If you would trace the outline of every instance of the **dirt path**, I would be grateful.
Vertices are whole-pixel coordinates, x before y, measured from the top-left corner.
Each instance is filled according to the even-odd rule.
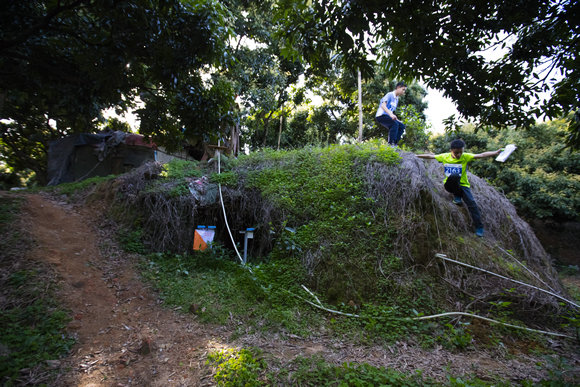
[[[497,351],[488,352],[482,351],[455,354],[442,349],[424,350],[400,342],[389,347],[357,346],[349,343],[323,338],[306,340],[298,337],[283,338],[276,335],[246,335],[231,342],[229,338],[233,329],[197,323],[192,315],[181,314],[160,305],[157,295],[145,286],[138,276],[130,259],[116,248],[114,242],[109,240],[110,230],[106,231],[106,224],[92,227],[95,222],[94,215],[86,209],[76,209],[65,203],[57,203],[42,195],[27,195],[26,223],[37,244],[31,256],[53,266],[61,279],[61,297],[75,317],[68,328],[77,336],[77,342],[70,355],[61,365],[62,374],[57,381],[57,386],[203,386],[214,385],[211,370],[205,363],[207,352],[227,347],[252,346],[261,348],[267,356],[276,358],[281,366],[286,365],[297,356],[319,354],[328,361],[340,364],[347,361],[363,362],[407,372],[422,370],[424,375],[445,381],[447,375],[461,376],[468,373],[485,379],[490,373],[514,380],[530,379],[537,380],[547,377],[547,372],[536,367],[537,359],[525,354],[512,354],[508,357],[499,356]]]
[[[224,341],[219,331],[211,331],[189,318],[159,305],[158,300],[137,277],[131,264],[115,254],[103,258],[97,243],[104,243],[97,232],[90,227],[87,219],[63,203],[58,204],[38,195],[28,197],[27,214],[30,220],[29,226],[37,245],[32,254],[34,258],[52,264],[61,278],[61,295],[75,317],[68,328],[77,336],[77,344],[61,369],[70,369],[56,382],[63,386],[192,386],[213,385],[208,369],[204,364],[207,351]]]

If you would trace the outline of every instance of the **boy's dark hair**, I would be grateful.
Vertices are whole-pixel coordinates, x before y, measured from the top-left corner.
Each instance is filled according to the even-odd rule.
[[[465,142],[461,139],[455,139],[457,140],[453,140],[450,144],[450,149],[460,149],[465,147]]]
[[[406,83],[402,81],[401,81],[397,83],[395,89],[396,89],[400,87],[407,87]]]

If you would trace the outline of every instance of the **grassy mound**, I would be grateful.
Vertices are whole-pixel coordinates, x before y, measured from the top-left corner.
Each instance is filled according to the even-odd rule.
[[[256,231],[249,250],[251,264],[271,262],[299,262],[301,268],[293,278],[294,286],[303,284],[320,296],[323,302],[348,312],[385,313],[404,316],[416,311],[427,314],[450,310],[467,311],[487,311],[500,309],[504,316],[538,324],[546,323],[562,314],[566,307],[551,295],[474,269],[437,258],[436,253],[557,294],[563,292],[549,258],[528,225],[518,217],[515,209],[505,197],[481,179],[470,175],[472,189],[482,213],[487,235],[482,240],[474,236],[467,209],[453,205],[442,185],[442,171],[439,163],[420,160],[411,153],[401,152],[379,143],[368,143],[363,145],[347,145],[276,152],[270,151],[259,152],[233,160],[221,159],[219,175],[217,159],[204,163],[177,161],[165,166],[150,164],[108,183],[115,193],[116,213],[129,226],[125,238],[139,238],[148,249],[159,252],[187,252],[191,250],[194,226],[201,225],[217,225],[216,239],[227,249],[233,248],[224,220],[217,184],[221,184],[224,203],[230,228],[240,251],[242,239],[239,232],[253,226]]]

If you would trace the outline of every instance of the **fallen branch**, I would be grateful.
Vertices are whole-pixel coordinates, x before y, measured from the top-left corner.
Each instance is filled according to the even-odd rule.
[[[509,256],[514,260],[522,267],[527,271],[539,281],[553,292],[555,292],[555,290],[542,280],[537,274],[530,270],[527,266],[522,263],[511,254],[507,251],[502,248],[498,245],[496,245],[497,248]]]
[[[324,307],[318,298],[308,289],[303,285],[302,284],[302,288],[303,288],[314,298],[315,298],[318,303],[317,304],[305,299],[302,297],[294,294],[294,297],[295,296],[315,307],[328,312],[347,316],[360,318],[362,316],[355,314],[347,313],[331,309]]]

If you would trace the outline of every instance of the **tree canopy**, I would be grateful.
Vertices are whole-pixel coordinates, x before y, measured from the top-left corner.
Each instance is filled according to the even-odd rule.
[[[138,111],[143,134],[162,134],[168,145],[176,147],[183,138],[203,135],[215,130],[215,116],[221,117],[234,95],[231,87],[218,79],[204,82],[199,71],[205,67],[225,62],[225,47],[231,32],[229,25],[229,12],[219,1],[141,0],[38,0],[21,2],[2,2],[0,9],[3,16],[0,21],[0,82],[3,86],[0,92],[0,127],[2,158],[11,164],[30,163],[30,152],[45,153],[48,140],[76,132],[94,131],[104,108],[115,107],[121,111],[133,104],[137,95],[146,104]],[[27,165],[42,176],[44,159],[40,156],[38,165]]]
[[[271,0],[256,2],[241,0],[34,0],[1,2],[0,43],[0,160],[13,171],[34,170],[41,185],[44,181],[47,141],[77,132],[95,132],[104,125],[103,109],[114,108],[118,113],[134,108],[140,120],[139,132],[171,150],[180,148],[186,143],[214,142],[224,137],[233,121],[241,122],[245,141],[253,149],[266,146],[296,147],[311,143],[331,143],[356,134],[356,72],[363,73],[364,131],[366,138],[380,136],[372,117],[378,98],[392,87],[394,79],[406,79],[411,87],[401,102],[401,113],[410,121],[405,142],[416,147],[425,145],[424,89],[410,81],[422,78],[429,87],[444,89],[464,117],[477,117],[481,125],[529,127],[538,115],[562,116],[579,109],[580,91],[578,72],[578,4],[571,1],[544,1],[486,2],[466,0],[380,2],[376,1],[305,1]],[[580,145],[578,111],[572,116],[567,142]],[[324,97],[323,106],[307,106],[308,90]],[[487,60],[484,52],[504,47],[504,55]],[[552,86],[550,99],[533,100]]]
[[[580,108],[580,25],[580,3],[569,0],[544,1],[540,0],[490,1],[471,0],[415,1],[344,1],[340,0],[304,1],[283,0],[278,3],[277,16],[284,26],[279,32],[285,43],[282,51],[287,55],[303,59],[319,72],[323,72],[335,61],[339,61],[344,67],[361,69],[363,76],[371,77],[376,61],[393,77],[422,78],[429,87],[440,89],[455,102],[461,115],[468,118],[478,118],[480,125],[530,127],[540,115],[555,118]],[[571,125],[570,141],[578,147],[577,125]],[[485,56],[495,49],[501,49],[499,58]],[[548,99],[541,99],[541,93],[552,90]]]

